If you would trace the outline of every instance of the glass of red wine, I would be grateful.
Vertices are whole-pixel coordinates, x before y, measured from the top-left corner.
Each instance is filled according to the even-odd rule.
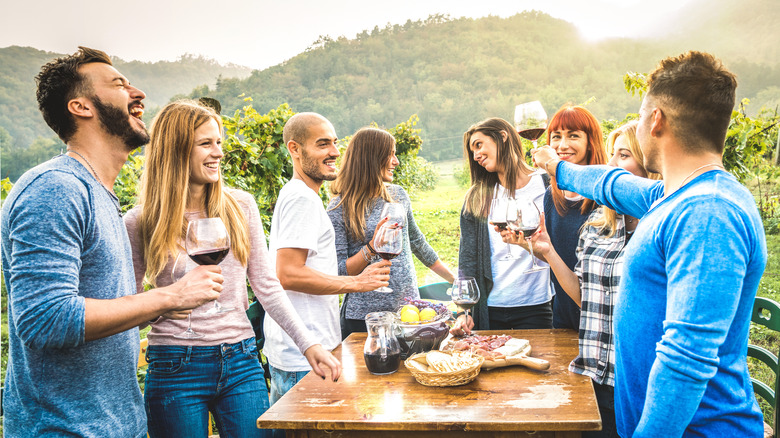
[[[539,228],[541,219],[539,209],[531,198],[523,198],[515,201],[516,214],[513,218],[513,220],[508,222],[509,228],[519,234],[522,233],[523,237],[529,245],[529,250],[531,254],[532,263],[532,267],[525,271],[524,274],[531,273],[547,269],[547,267],[539,266],[536,262],[536,258],[533,254],[533,247],[531,237]]]
[[[230,250],[230,240],[228,232],[222,220],[218,218],[206,218],[194,220],[189,222],[185,239],[185,248],[190,258],[196,263],[200,265],[216,265],[222,262],[228,254]],[[236,310],[233,308],[221,306],[219,301],[215,299],[213,308],[205,312],[208,314],[218,314]]]
[[[390,260],[398,256],[403,251],[403,240],[402,227],[393,225],[388,222],[379,229],[374,236],[373,241],[374,249],[379,257],[385,260]],[[394,291],[391,288],[384,286],[374,291],[378,292],[389,293]]]
[[[496,196],[491,202],[491,207],[488,219],[491,224],[498,227],[500,231],[507,230],[507,217],[508,207],[510,203],[510,198],[500,196]],[[507,243],[507,254],[500,258],[501,261],[513,260],[518,258],[514,256],[511,245]]]
[[[382,211],[381,218],[387,217],[388,219],[387,223],[391,225],[396,224],[400,226],[404,226],[405,222],[406,214],[406,210],[403,204],[395,202],[386,202],[384,206]]]
[[[537,142],[539,137],[543,134],[547,127],[547,115],[542,105],[539,101],[534,101],[516,105],[514,117],[515,128],[520,136],[532,142],[534,150],[537,146]]]
[[[453,283],[451,291],[451,295],[454,304],[455,304],[464,310],[468,319],[470,309],[478,303],[480,296],[480,292],[476,280],[472,277],[458,277]]]

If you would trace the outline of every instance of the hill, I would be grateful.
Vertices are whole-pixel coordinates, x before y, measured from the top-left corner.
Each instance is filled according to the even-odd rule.
[[[34,78],[43,64],[64,54],[43,51],[28,47],[13,46],[0,49],[0,126],[10,134],[15,146],[27,146],[40,136],[49,137],[54,134],[46,125],[36,107]],[[219,77],[247,77],[252,70],[247,67],[232,65],[223,66],[212,60],[185,54],[176,61],[162,61],[151,63],[135,61],[125,61],[119,58],[113,58],[114,65],[127,76],[137,86],[147,93],[146,104],[150,109],[167,103],[172,96],[191,92],[193,88],[204,85],[214,86]]]
[[[27,169],[57,154],[62,145],[44,121],[37,107],[34,78],[44,64],[55,58],[64,55],[25,47],[12,46],[0,49],[0,148],[2,152],[2,167],[0,178],[9,177],[13,181]],[[233,65],[221,65],[212,60],[185,54],[176,61],[162,61],[150,63],[113,58],[114,65],[147,94],[146,105],[150,115],[156,113],[158,108],[166,103],[174,96],[188,93],[197,87],[214,86],[221,77],[243,78],[250,74],[251,68]]]
[[[572,24],[539,12],[525,12],[508,18],[450,19],[444,16],[432,16],[425,20],[364,31],[353,39],[322,37],[304,52],[282,64],[260,71],[243,80],[224,80],[211,90],[196,90],[191,97],[208,94],[221,100],[225,109],[231,111],[243,104],[242,93],[252,97],[255,108],[264,112],[286,101],[296,111],[316,111],[332,119],[339,135],[344,136],[373,121],[385,126],[393,126],[413,113],[418,113],[425,143],[420,155],[435,160],[462,156],[461,135],[473,123],[492,115],[512,120],[514,105],[531,100],[541,100],[549,115],[566,102],[586,103],[598,118],[621,118],[638,110],[639,101],[625,92],[622,76],[628,71],[648,72],[662,58],[692,49],[706,48],[717,55],[723,49],[725,62],[740,76],[739,96],[754,99],[750,109],[755,111],[764,103],[780,102],[780,66],[770,57],[764,57],[758,52],[776,50],[777,29],[766,27],[760,41],[744,41],[737,35],[744,26],[729,27],[720,19],[732,10],[729,1],[719,1],[713,6],[722,9],[722,14],[711,13],[709,20],[696,20],[695,32],[680,33],[666,28],[667,36],[639,39],[615,39],[599,42],[586,42]],[[763,15],[780,18],[771,0],[752,0],[741,4],[772,9]],[[734,57],[733,45],[749,47],[756,52],[748,56]],[[717,23],[719,27],[711,32],[709,23]],[[706,46],[699,38],[706,34]]]

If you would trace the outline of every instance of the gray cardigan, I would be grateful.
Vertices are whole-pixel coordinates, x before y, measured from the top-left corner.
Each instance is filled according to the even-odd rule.
[[[466,211],[464,206],[460,215],[459,272],[457,276],[474,277],[480,290],[480,300],[473,308],[471,312],[475,325],[476,330],[489,330],[489,319],[487,301],[488,296],[493,286],[491,262],[491,254],[488,225],[486,219],[480,219]]]
[[[379,311],[396,311],[406,297],[418,299],[419,295],[412,253],[425,265],[430,266],[439,259],[437,254],[429,244],[415,222],[409,198],[405,191],[398,185],[389,184],[387,188],[392,199],[404,205],[407,214],[406,225],[403,229],[403,252],[391,262],[390,286],[392,293],[371,292],[346,294],[346,315],[348,319],[364,319],[367,313]],[[372,240],[376,226],[380,220],[381,213],[386,201],[379,198],[372,203],[366,216],[366,228],[364,238],[358,242],[348,236],[341,206],[335,207],[341,199],[339,195],[331,201],[328,207],[328,214],[335,229],[339,275],[346,275],[346,260],[360,251],[362,247]]]

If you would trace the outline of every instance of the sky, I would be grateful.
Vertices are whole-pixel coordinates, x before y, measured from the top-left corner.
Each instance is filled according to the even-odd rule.
[[[0,47],[25,46],[60,53],[73,53],[79,45],[96,48],[123,59],[144,61],[175,60],[184,54],[201,55],[224,64],[231,63],[261,69],[278,64],[303,51],[322,35],[352,38],[361,31],[425,18],[436,13],[448,14],[451,18],[495,16],[507,17],[526,10],[539,10],[575,24],[586,39],[595,40],[613,37],[645,37],[664,24],[664,19],[692,0],[653,0],[651,8],[648,1],[634,0],[348,0],[290,0],[282,1],[252,0],[192,0],[184,1],[150,0],[116,3],[104,0],[3,0],[0,22]]]

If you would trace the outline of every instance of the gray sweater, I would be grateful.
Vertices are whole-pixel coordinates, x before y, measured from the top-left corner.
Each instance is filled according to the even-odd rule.
[[[403,229],[403,252],[391,262],[390,286],[392,293],[371,292],[346,294],[346,319],[364,319],[367,313],[379,311],[395,311],[403,303],[403,297],[420,298],[416,280],[416,274],[412,258],[413,253],[425,266],[430,266],[438,260],[438,255],[427,242],[414,219],[409,198],[405,191],[398,185],[389,184],[387,188],[391,196],[395,201],[403,204],[407,213],[406,225]],[[349,237],[345,224],[341,206],[335,207],[341,199],[340,196],[332,199],[328,207],[328,214],[333,224],[336,235],[336,247],[338,258],[339,275],[346,275],[346,260],[359,252],[362,247],[372,240],[376,226],[381,219],[381,213],[386,201],[378,197],[370,206],[366,218],[366,227],[364,239],[356,241]]]

